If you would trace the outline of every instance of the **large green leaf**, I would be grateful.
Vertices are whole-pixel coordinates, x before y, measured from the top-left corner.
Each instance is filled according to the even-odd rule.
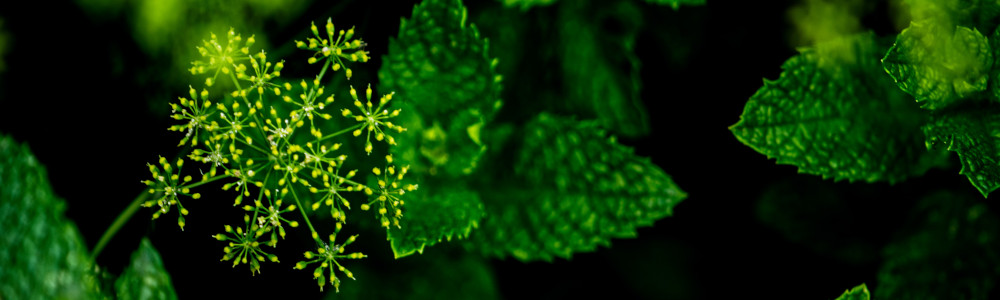
[[[389,231],[389,238],[395,257],[400,258],[415,253],[423,253],[425,246],[431,246],[444,240],[467,237],[472,230],[477,227],[484,214],[483,205],[476,192],[468,190],[459,184],[451,183],[444,183],[430,184],[426,181],[422,181],[420,189],[408,194],[405,209],[408,217],[401,219],[401,228],[394,228]]]
[[[491,120],[502,103],[499,97],[501,77],[495,72],[497,61],[489,56],[489,42],[481,37],[475,25],[466,23],[467,12],[460,0],[425,0],[414,7],[412,18],[401,20],[399,36],[390,40],[388,54],[383,57],[383,63],[378,75],[384,92],[395,91],[398,98],[417,114],[400,122],[405,127],[410,128],[406,149],[433,148],[441,151],[421,152],[420,160],[409,163],[426,166],[433,171],[442,170],[450,175],[465,175],[475,169],[476,163],[485,150],[478,139],[479,131]],[[433,135],[427,135],[428,129],[438,131]]]
[[[986,37],[974,28],[942,25],[932,20],[919,22],[915,21],[898,36],[895,44],[891,47],[883,60],[884,69],[892,76],[901,89],[914,96],[918,102],[922,102],[922,107],[930,109],[938,109],[946,107],[957,101],[974,95],[979,92],[986,90],[989,72],[993,64],[993,55]]]
[[[860,285],[855,287],[849,290],[845,291],[842,295],[834,300],[870,300],[870,294],[865,284]]]
[[[977,28],[982,32],[992,32],[997,25],[997,17],[1000,16],[1000,2],[992,0],[902,0],[909,9],[911,20],[921,22],[929,20],[947,26],[953,26],[958,25]]]
[[[962,166],[960,173],[966,175],[971,183],[985,197],[1000,186],[1000,109],[971,107],[963,110],[951,110],[936,114],[930,122],[923,127],[927,140],[927,146],[933,148],[943,148],[958,153]]]
[[[635,237],[637,227],[650,225],[657,220],[672,214],[674,206],[687,196],[666,173],[647,159],[636,156],[631,149],[617,143],[614,138],[608,138],[595,122],[580,122],[567,118],[542,114],[524,128],[521,154],[513,166],[519,180],[502,170],[496,179],[484,185],[482,194],[487,214],[479,229],[472,233],[470,245],[489,255],[502,257],[513,256],[523,261],[550,260],[554,257],[568,258],[575,252],[595,250],[598,245],[610,246],[610,238]]]
[[[864,34],[820,44],[813,48],[802,49],[800,54],[789,59],[782,67],[784,71],[776,81],[765,80],[764,85],[749,99],[739,122],[730,128],[738,140],[766,156],[777,159],[777,163],[797,166],[800,172],[836,179],[895,182],[923,173],[940,160],[941,154],[926,152],[920,127],[926,118],[925,114],[882,73],[878,59],[882,49],[871,34]]]
[[[173,288],[169,274],[166,272],[159,254],[148,239],[144,238],[141,242],[140,247],[132,255],[132,259],[131,263],[123,272],[116,282],[115,287],[118,299],[177,299],[177,296]]]
[[[883,250],[883,264],[880,268],[875,298],[900,300],[915,299],[966,299],[971,300],[995,298],[997,282],[1000,278],[1000,221],[987,205],[966,194],[938,192],[922,200],[913,214],[912,222],[906,225],[907,230]]]
[[[90,299],[99,298],[97,277],[85,245],[75,225],[64,216],[65,202],[54,194],[49,184],[45,169],[26,146],[19,144],[9,137],[0,135],[0,227],[3,233],[0,237],[0,298],[11,299]]]

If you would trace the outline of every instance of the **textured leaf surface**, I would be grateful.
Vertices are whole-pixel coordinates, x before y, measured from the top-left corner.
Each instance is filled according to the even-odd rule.
[[[649,131],[649,118],[640,97],[641,80],[639,73],[641,64],[635,52],[635,46],[643,16],[639,8],[631,1],[566,1],[560,4],[559,18],[560,54],[566,101],[569,110],[581,116],[596,117],[601,125],[622,136],[635,137],[646,135]],[[616,30],[609,30],[605,24],[616,24]]]
[[[764,85],[749,99],[739,122],[730,128],[738,140],[768,157],[777,159],[777,163],[797,166],[800,172],[835,179],[894,182],[921,174],[940,160],[941,154],[927,152],[922,142],[923,137],[919,127],[926,118],[925,114],[881,72],[878,60],[880,49],[872,36],[868,34],[818,45],[816,48],[805,49],[784,63],[780,77],[775,81],[765,80]]]
[[[997,282],[1000,278],[1000,240],[1000,221],[985,203],[965,194],[939,192],[923,199],[914,214],[912,222],[905,227],[914,229],[888,245],[883,252],[883,263],[879,272],[877,289],[874,290],[876,299],[942,299],[965,299],[974,300],[995,298]]]
[[[9,137],[0,135],[0,229],[0,298],[11,299],[98,299],[98,286],[95,273],[91,271],[93,266],[81,237],[75,225],[64,216],[65,202],[54,194],[49,184],[45,169],[26,146],[19,144]]]
[[[453,183],[450,187],[447,183],[429,184],[424,180],[420,188],[409,196],[406,202],[406,214],[415,217],[402,219],[400,228],[393,228],[389,233],[389,237],[394,254],[397,259],[417,252],[422,254],[426,246],[431,246],[444,240],[467,237],[472,230],[477,227],[484,214],[484,208],[478,194]]]
[[[177,296],[172,286],[169,274],[165,270],[160,256],[149,240],[144,238],[141,243],[139,248],[132,255],[132,260],[130,264],[116,281],[115,286],[116,292],[118,299],[177,299]]]
[[[956,110],[936,114],[931,122],[924,126],[924,132],[927,138],[927,146],[933,148],[939,147],[958,153],[962,166],[960,173],[967,176],[972,185],[985,196],[1000,187],[1000,112],[997,108],[985,109],[972,107],[961,111]]]
[[[952,27],[938,24],[932,21],[914,22],[898,36],[896,42],[883,59],[884,68],[892,77],[901,89],[912,95],[924,108],[937,109],[946,107],[961,99],[969,97],[987,89],[988,74],[993,64],[993,58],[987,38],[976,29],[960,26]]]
[[[475,163],[482,154],[483,149],[476,137],[477,131],[490,121],[501,104],[499,93],[501,88],[500,77],[495,70],[497,61],[489,56],[489,42],[481,37],[474,24],[466,24],[467,11],[460,0],[426,0],[415,6],[411,19],[402,19],[398,37],[390,40],[388,54],[384,57],[379,76],[383,91],[395,91],[399,100],[406,103],[418,115],[400,124],[410,129],[416,147],[433,149],[440,148],[438,152],[424,153],[419,163],[442,169],[452,175],[465,175],[475,168]],[[428,137],[427,130],[438,130]]]
[[[610,246],[610,238],[635,237],[637,227],[650,225],[657,220],[672,214],[674,206],[686,197],[667,174],[647,159],[636,156],[631,149],[619,144],[599,129],[596,122],[579,122],[571,119],[542,114],[526,126],[521,154],[514,166],[522,182],[499,187],[500,182],[490,183],[490,189],[482,193],[488,216],[470,238],[474,246],[484,253],[498,257],[513,256],[523,261],[550,260],[554,257],[569,258],[574,252],[595,250],[598,245]]]
[[[865,283],[855,287],[851,289],[846,291],[840,296],[836,300],[870,300],[870,294]]]

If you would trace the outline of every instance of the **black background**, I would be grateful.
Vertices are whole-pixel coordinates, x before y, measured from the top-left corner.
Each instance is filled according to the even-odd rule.
[[[794,29],[786,14],[793,1],[710,1],[706,7],[684,7],[679,11],[643,4],[645,21],[636,50],[642,62],[643,98],[652,122],[652,134],[646,138],[621,140],[663,168],[691,196],[674,209],[676,215],[639,230],[638,239],[613,240],[613,247],[550,262],[523,263],[512,259],[491,261],[502,298],[569,298],[605,295],[621,298],[718,299],[739,297],[783,299],[833,299],[845,289],[864,282],[875,290],[880,256],[860,263],[847,263],[788,240],[755,217],[757,199],[769,185],[794,179],[832,186],[843,198],[843,221],[815,234],[832,239],[853,236],[880,249],[900,227],[915,199],[936,188],[975,192],[958,170],[934,170],[922,177],[900,184],[833,183],[797,173],[795,167],[778,165],[738,142],[726,128],[737,121],[748,98],[761,86],[761,78],[777,78],[782,62],[796,53],[788,38]],[[185,86],[161,86],[154,74],[185,71],[150,67],[171,65],[145,55],[132,39],[132,32],[124,20],[93,21],[72,2],[22,1],[16,10],[8,2],[0,12],[4,29],[12,35],[10,51],[4,57],[8,67],[0,76],[0,131],[26,143],[46,166],[55,192],[69,202],[67,214],[75,222],[91,248],[117,215],[144,187],[138,182],[149,176],[145,164],[176,150],[177,135],[166,130],[171,120],[149,107],[151,97],[175,97],[186,93]],[[141,210],[113,240],[97,262],[114,274],[119,273],[142,236],[149,236],[160,251],[180,298],[298,295],[304,298],[321,297],[309,272],[291,270],[292,261],[264,265],[261,275],[251,276],[245,267],[231,268],[229,262],[221,262],[221,245],[208,237],[239,217],[227,201],[190,203],[187,231],[181,232],[171,218],[150,223],[147,210]],[[373,58],[383,55],[389,37],[397,34],[399,18],[410,15],[412,1],[349,5],[350,16],[338,16],[338,22],[359,24]],[[883,36],[895,33],[885,2],[866,13],[862,25]],[[316,3],[302,16],[297,28],[271,34],[273,41],[291,40],[312,20],[326,20],[326,3]],[[471,16],[498,2],[468,4]],[[384,249],[365,249],[370,256],[392,257],[386,243]],[[359,69],[378,70],[379,58]],[[672,47],[689,50],[687,55],[674,55]]]

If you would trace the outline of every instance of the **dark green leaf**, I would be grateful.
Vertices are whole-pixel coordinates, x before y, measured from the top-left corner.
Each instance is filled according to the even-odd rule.
[[[139,248],[132,255],[132,259],[131,263],[117,280],[115,284],[116,292],[118,299],[177,299],[177,295],[174,291],[169,274],[165,270],[159,254],[148,239],[144,238],[141,243]]]
[[[496,72],[497,61],[489,56],[489,42],[480,36],[474,24],[466,24],[466,9],[459,0],[426,0],[414,7],[411,19],[402,19],[398,38],[390,39],[388,55],[384,56],[379,76],[383,91],[395,91],[399,100],[406,103],[417,115],[402,121],[400,125],[409,128],[409,133],[414,141],[411,145],[421,149],[430,149],[428,153],[421,151],[421,161],[409,161],[414,164],[422,164],[443,169],[451,175],[466,175],[476,167],[475,163],[485,150],[478,139],[479,130],[491,120],[501,105],[499,94],[501,88],[500,77]]]
[[[963,110],[952,110],[936,114],[931,121],[923,127],[927,140],[927,146],[933,148],[942,148],[956,152],[959,156],[962,166],[960,173],[966,175],[971,183],[985,197],[1000,186],[1000,130],[1000,112],[996,108],[988,109],[973,107]]]
[[[764,85],[749,99],[739,122],[730,128],[738,140],[766,156],[777,159],[777,163],[797,166],[800,172],[835,179],[896,182],[921,174],[941,160],[941,154],[926,152],[919,126],[927,119],[924,113],[882,73],[878,61],[881,51],[871,33],[820,44],[815,48],[802,49],[800,54],[785,62],[781,76],[775,81],[765,80]]]
[[[405,209],[406,216],[401,221],[401,228],[394,228],[388,232],[395,258],[401,258],[415,253],[423,253],[425,246],[431,246],[444,240],[467,237],[472,230],[477,227],[484,214],[483,205],[479,198],[478,194],[454,183],[429,184],[425,181],[421,181],[421,186],[416,192],[408,193]]]
[[[0,238],[0,297],[7,299],[88,299],[99,298],[97,277],[86,247],[75,225],[64,216],[65,202],[54,194],[49,184],[45,169],[26,146],[19,144],[9,137],[0,135],[0,204],[0,227],[3,233]]]
[[[630,148],[618,144],[614,138],[608,138],[595,122],[578,122],[571,119],[543,114],[526,126],[521,154],[515,165],[515,173],[522,177],[520,182],[509,178],[510,174],[501,174],[497,180],[489,182],[481,196],[486,206],[487,217],[471,236],[472,246],[489,255],[504,257],[510,255],[524,261],[539,260],[551,260],[554,256],[568,258],[575,252],[595,250],[598,245],[610,246],[610,238],[635,237],[637,227],[650,225],[657,220],[672,214],[674,206],[686,197],[667,174],[647,159],[636,156]]]
[[[884,67],[901,89],[912,95],[926,109],[940,109],[946,107],[957,101],[987,89],[988,74],[993,64],[993,58],[987,38],[976,29],[960,26],[944,26],[931,21],[916,22],[916,20],[898,36],[895,44],[891,47],[883,60]]]
[[[987,205],[965,194],[939,192],[923,199],[914,213],[912,222],[905,227],[911,229],[886,247],[883,252],[884,261],[879,272],[875,298],[904,300],[913,299],[963,299],[974,300],[995,298],[995,288],[1000,277],[1000,230],[1000,221]]]
[[[851,289],[846,291],[840,296],[835,300],[869,300],[870,296],[869,292],[865,284],[860,285],[855,287]]]

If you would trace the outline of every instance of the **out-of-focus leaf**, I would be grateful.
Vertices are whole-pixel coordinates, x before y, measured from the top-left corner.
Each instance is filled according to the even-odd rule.
[[[426,0],[415,6],[410,19],[402,19],[398,37],[390,40],[389,53],[385,56],[379,74],[382,91],[396,91],[396,99],[407,104],[404,110],[411,110],[413,114],[401,120],[400,125],[409,129],[406,137],[400,137],[409,145],[398,151],[420,150],[420,155],[408,162],[415,165],[414,172],[425,169],[432,174],[442,171],[446,174],[454,176],[470,174],[474,169],[479,158],[486,150],[479,139],[480,132],[492,118],[502,103],[499,97],[501,77],[495,72],[497,61],[489,56],[489,42],[480,36],[474,24],[467,24],[467,12],[460,0]]]
[[[609,246],[612,238],[635,237],[637,227],[650,225],[657,220],[672,214],[674,206],[687,196],[676,186],[671,177],[647,159],[636,156],[630,148],[618,144],[614,138],[608,138],[595,122],[579,122],[572,119],[543,114],[525,127],[521,154],[514,166],[515,174],[521,176],[520,181],[513,178],[501,178],[481,188],[486,190],[481,194],[488,214],[479,229],[471,234],[469,245],[488,255],[501,257],[512,256],[524,261],[550,260],[554,257],[568,258],[575,252],[595,250],[598,245]]]
[[[505,7],[518,7],[522,10],[526,10],[532,7],[537,6],[547,6],[553,4],[558,0],[500,0]]]
[[[891,183],[922,174],[931,167],[939,164],[944,156],[940,153],[928,152],[922,142],[921,125],[926,119],[926,113],[922,111],[882,73],[878,59],[882,52],[871,34],[864,34],[820,44],[813,48],[802,49],[800,54],[785,62],[781,76],[776,81],[765,80],[764,86],[755,93],[746,104],[740,121],[730,128],[738,140],[766,156],[777,159],[777,163],[797,166],[801,172],[839,180],[887,181]]]
[[[394,228],[389,231],[389,238],[395,257],[400,258],[416,253],[423,253],[426,246],[431,246],[444,240],[467,237],[472,230],[477,227],[484,214],[483,205],[477,193],[454,183],[428,184],[425,180],[416,192],[407,193],[406,208],[406,217],[402,219],[400,228]]]
[[[144,238],[141,243],[139,248],[132,255],[132,259],[131,263],[123,272],[116,282],[115,287],[118,299],[178,299],[172,285],[169,274],[166,272],[159,254],[148,239]]]
[[[896,42],[890,49],[882,61],[885,69],[902,89],[913,96],[926,109],[940,109],[982,91],[986,90],[989,72],[993,64],[993,55],[987,39],[977,29],[960,26],[951,27],[938,24],[932,21],[912,23],[898,35]]]
[[[99,286],[93,264],[85,245],[75,225],[64,216],[65,202],[54,194],[49,184],[45,169],[26,146],[19,144],[9,137],[0,135],[0,227],[3,233],[0,237],[0,297],[7,299],[99,299]]]
[[[974,107],[962,110],[952,110],[935,114],[932,120],[923,127],[927,139],[926,144],[932,148],[943,148],[957,153],[962,164],[961,174],[966,175],[973,186],[985,197],[1000,186],[1000,111],[995,108],[985,109]]]
[[[855,287],[849,290],[847,290],[840,296],[836,300],[870,300],[870,294],[865,283]]]
[[[1000,14],[1000,3],[992,0],[903,0],[910,12],[910,19],[913,21],[929,21],[936,22],[949,27],[957,25],[977,28],[982,32],[992,32],[997,25],[996,19]]]
[[[905,227],[914,229],[902,235],[883,250],[884,261],[879,272],[875,299],[971,299],[993,299],[996,295],[995,288],[1000,277],[1000,221],[984,203],[964,194],[939,192],[923,199],[912,216],[914,222]]]

